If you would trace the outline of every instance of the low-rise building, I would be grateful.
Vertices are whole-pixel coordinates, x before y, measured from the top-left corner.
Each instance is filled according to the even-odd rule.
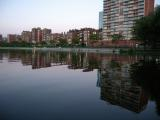
[[[76,29],[70,30],[67,32],[67,40],[69,44],[74,43],[74,41],[79,41],[79,44],[84,45],[86,45],[87,46],[89,41],[92,39],[92,35],[97,36],[97,41],[99,37],[99,30],[98,30],[91,28],[83,28],[79,30]]]
[[[62,38],[63,38],[63,34],[61,33],[53,33],[51,37],[51,40],[58,40]]]
[[[79,39],[79,30],[75,29],[71,30],[70,29],[67,33],[67,42],[70,44],[72,44],[74,40]]]
[[[66,39],[65,34],[61,33],[54,33],[50,35],[50,41],[55,43],[59,43],[59,40],[62,39]]]
[[[82,28],[80,31],[80,38],[81,44],[83,44],[87,46],[90,41],[93,40],[99,40],[99,30],[98,30],[91,28]]]
[[[31,43],[32,41],[32,35],[30,31],[23,31],[21,34],[22,41],[24,41],[28,43]]]

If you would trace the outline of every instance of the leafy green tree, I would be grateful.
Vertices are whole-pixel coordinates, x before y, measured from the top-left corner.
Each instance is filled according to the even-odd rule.
[[[55,47],[57,43],[56,42],[55,40],[51,40],[50,43],[52,47]]]
[[[135,40],[141,41],[141,43],[145,46],[152,47],[150,48],[155,49],[160,48],[160,6],[157,6],[157,7],[153,13],[148,16],[142,18],[136,21],[135,26],[134,24],[132,33]]]
[[[99,35],[97,34],[91,34],[90,36],[90,40],[96,41],[99,40]]]
[[[80,44],[80,39],[77,37],[72,39],[72,43],[73,45]]]
[[[47,42],[46,41],[42,41],[40,42],[41,46],[46,46],[47,44]]]
[[[120,34],[114,34],[110,37],[112,37],[112,42],[115,42],[119,40],[123,40],[124,38],[124,36]]]
[[[68,43],[66,39],[61,39],[63,38],[59,39],[59,45],[62,46],[66,46]]]

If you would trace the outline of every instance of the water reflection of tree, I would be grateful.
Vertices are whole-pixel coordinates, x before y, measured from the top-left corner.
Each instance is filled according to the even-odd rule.
[[[92,70],[94,69],[98,69],[100,65],[101,62],[102,61],[97,59],[95,54],[90,54],[88,58],[88,62],[89,64],[88,68]]]
[[[67,60],[67,55],[69,55],[65,52],[60,52],[59,55],[59,61],[64,62],[68,61]]]
[[[50,52],[36,51],[34,51],[32,55],[32,69],[38,69],[42,68],[51,67],[51,61],[50,56]]]
[[[158,59],[154,58],[154,59],[150,57],[148,57],[147,61],[145,56],[145,60],[140,61],[132,65],[131,64],[131,68],[130,75],[131,73],[131,78],[137,82],[141,87],[142,85],[142,88],[150,94],[150,99],[155,101],[156,102],[157,112],[160,116],[160,63],[158,63]]]
[[[125,63],[115,60],[116,59],[112,59],[108,60],[104,60],[102,63],[102,65],[99,70],[98,76],[99,76],[97,84],[101,89],[101,99],[111,104],[112,105],[120,106],[131,111],[138,113],[142,112],[145,109],[148,102],[148,98],[145,93],[140,86],[138,86],[135,82],[130,79],[129,70],[129,63],[123,62]]]
[[[83,64],[84,54],[74,53],[72,53],[71,56],[71,66],[69,66],[69,68],[78,69],[83,68]]]
[[[113,60],[110,62],[110,66],[113,70],[114,69],[120,70],[121,68],[120,62],[119,64],[117,61]]]

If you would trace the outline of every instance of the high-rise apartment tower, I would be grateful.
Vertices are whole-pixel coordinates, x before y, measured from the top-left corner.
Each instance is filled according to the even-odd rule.
[[[103,11],[102,11],[100,12],[99,13],[99,29],[103,29]]]
[[[104,24],[103,25],[103,40],[110,40],[112,39],[112,35],[117,34],[123,35],[125,40],[129,40],[132,39],[132,33],[131,35],[132,28],[136,20],[141,18],[141,17],[149,15],[150,13],[154,11],[154,4],[155,0],[104,0],[104,4],[103,19]]]

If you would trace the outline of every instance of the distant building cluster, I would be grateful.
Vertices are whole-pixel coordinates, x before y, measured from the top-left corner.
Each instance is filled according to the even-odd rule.
[[[96,40],[102,39],[102,31],[98,29],[90,28],[83,28],[79,30],[77,29],[69,30],[68,32],[60,33],[52,33],[52,30],[46,28],[42,29],[39,27],[37,28],[32,28],[32,30],[30,31],[24,31],[20,34],[22,35],[10,34],[8,34],[7,37],[7,42],[10,43],[11,43],[15,41],[23,41],[29,43],[35,43],[50,42],[58,43],[63,39],[64,41],[65,39],[68,44],[76,43],[74,44],[83,44],[87,45],[89,41],[93,39]],[[0,40],[2,40],[2,35],[0,35]]]

